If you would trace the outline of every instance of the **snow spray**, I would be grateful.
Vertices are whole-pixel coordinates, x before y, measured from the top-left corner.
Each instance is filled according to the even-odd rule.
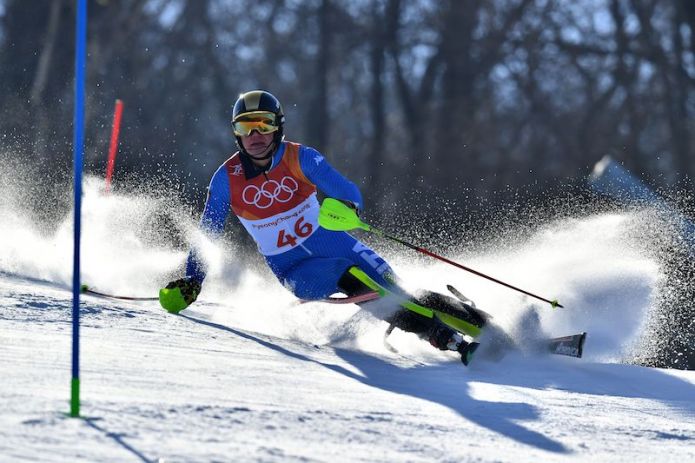
[[[553,310],[522,295],[500,290],[495,284],[461,272],[452,273],[446,264],[433,262],[395,244],[373,238],[368,243],[384,256],[411,290],[422,288],[447,293],[446,284],[455,286],[520,341],[528,333],[519,327],[535,316],[538,330],[550,337],[588,331],[585,360],[632,361],[634,348],[643,344],[649,320],[654,317],[655,302],[664,298],[663,283],[668,278],[659,249],[673,241],[673,236],[649,209],[568,212],[562,219],[529,219],[531,232],[511,226],[507,229],[497,227],[488,242],[442,252],[449,257],[533,291],[552,286],[566,308]],[[251,245],[244,247],[241,228],[230,217],[227,235],[214,241],[198,232],[199,213],[177,196],[177,186],[128,185],[108,195],[103,194],[103,178],[86,176],[83,189],[82,240],[82,282],[99,291],[111,294],[153,296],[169,281],[182,276],[189,247],[195,242],[203,251],[209,269],[201,297],[191,309],[217,323],[299,341],[389,354],[383,346],[384,322],[354,305],[337,306],[323,303],[296,304],[296,298],[278,282]],[[70,247],[72,240],[72,212],[69,207],[33,200],[32,196],[44,197],[31,175],[21,173],[21,165],[2,162],[0,168],[0,273],[70,287]],[[447,359],[412,334],[395,332],[390,338],[399,350],[425,362]],[[44,210],[58,208],[57,219],[44,220]],[[144,303],[160,310],[156,302]]]

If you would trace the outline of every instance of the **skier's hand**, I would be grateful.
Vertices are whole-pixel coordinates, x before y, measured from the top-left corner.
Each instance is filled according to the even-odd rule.
[[[347,200],[338,200],[347,206],[354,210],[355,214],[359,217],[360,211],[356,204],[351,201]]]
[[[201,290],[201,283],[189,278],[183,278],[171,282],[164,288],[160,289],[159,296],[159,300],[162,307],[170,313],[177,314],[186,308],[196,300]]]

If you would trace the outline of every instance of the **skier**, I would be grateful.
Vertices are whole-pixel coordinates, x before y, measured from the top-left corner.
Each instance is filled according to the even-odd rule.
[[[431,309],[462,306],[458,300],[429,291],[418,299],[403,290],[389,264],[373,250],[346,232],[326,230],[318,225],[319,205],[316,194],[318,189],[328,197],[336,198],[359,212],[363,206],[361,194],[356,186],[331,167],[322,154],[313,148],[284,140],[284,114],[279,100],[268,91],[256,90],[241,94],[234,104],[231,122],[239,151],[221,165],[212,177],[200,226],[205,231],[214,236],[220,236],[230,209],[236,215],[258,246],[267,263],[280,282],[299,298],[306,300],[322,300],[337,292],[352,296],[368,293],[377,285],[400,297],[404,308],[398,307],[386,319],[391,325],[426,338],[437,349],[459,351],[464,364],[468,364],[479,343],[465,341],[462,335],[435,316],[428,317],[412,310],[431,314]],[[185,277],[171,282],[160,291],[160,303],[170,313],[178,313],[195,301],[200,292],[205,275],[204,266],[194,248],[188,256]]]

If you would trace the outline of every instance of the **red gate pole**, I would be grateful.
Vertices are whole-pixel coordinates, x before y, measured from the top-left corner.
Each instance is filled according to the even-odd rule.
[[[109,149],[106,174],[105,183],[105,192],[109,194],[111,184],[118,144],[121,120],[123,109],[123,103],[120,99],[116,99],[115,106],[113,124]]]

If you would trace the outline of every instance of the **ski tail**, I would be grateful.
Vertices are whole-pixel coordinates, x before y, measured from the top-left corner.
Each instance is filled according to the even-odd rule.
[[[583,354],[583,349],[587,332],[583,332],[578,334],[549,339],[547,346],[551,354],[564,355],[572,357],[581,358]]]

